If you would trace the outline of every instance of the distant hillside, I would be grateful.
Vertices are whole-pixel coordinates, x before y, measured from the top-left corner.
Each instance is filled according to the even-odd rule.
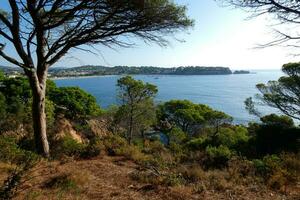
[[[50,70],[50,75],[53,77],[77,76],[105,75],[117,75],[128,74],[159,75],[223,75],[232,74],[232,72],[229,68],[225,67],[208,67],[192,66],[186,67],[170,68],[166,68],[147,66],[138,67],[118,66],[113,67],[97,66],[92,66],[83,66],[71,68],[58,68]]]
[[[121,66],[110,67],[102,66],[98,66],[88,65],[86,66],[82,66],[70,68],[66,68],[58,67],[50,68],[49,73],[50,77],[60,77],[81,76],[85,76],[108,75],[118,75],[129,74],[134,75],[138,74],[145,75],[218,75],[239,74],[247,74],[251,72],[244,70],[240,70],[232,71],[227,67],[213,67],[191,66],[174,68],[167,68],[148,66],[135,67]],[[0,66],[0,70],[9,75],[19,74],[23,74],[23,70],[18,67]]]
[[[10,74],[16,72],[22,73],[23,72],[21,68],[17,67],[2,66],[0,66],[0,70],[7,74]]]

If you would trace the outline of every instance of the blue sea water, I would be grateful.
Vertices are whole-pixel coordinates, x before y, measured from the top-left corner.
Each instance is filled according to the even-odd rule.
[[[139,75],[133,76],[137,79],[157,85],[159,91],[155,102],[161,102],[173,99],[186,99],[198,103],[206,104],[215,109],[220,110],[234,117],[234,123],[245,124],[249,122],[258,120],[256,117],[249,115],[247,111],[245,110],[244,101],[247,97],[252,97],[258,92],[254,85],[261,83],[266,83],[270,80],[276,80],[283,75],[281,71],[254,71],[250,74],[220,75],[197,75],[193,76],[173,75]],[[97,77],[74,78],[58,79],[54,80],[58,86],[78,86],[96,97],[97,101],[101,106],[102,108],[106,108],[113,104],[117,104],[117,92],[116,83],[120,76],[101,76]],[[277,111],[266,106],[259,106],[260,111],[267,114]]]

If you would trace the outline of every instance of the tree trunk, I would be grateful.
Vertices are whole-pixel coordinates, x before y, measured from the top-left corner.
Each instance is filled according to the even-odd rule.
[[[35,145],[37,153],[44,156],[45,157],[49,157],[50,153],[49,150],[49,146],[47,136],[47,132],[46,117],[45,108],[46,82],[46,78],[42,78],[38,79],[36,75],[34,73],[30,73],[32,74],[28,76],[29,78],[32,91],[32,95],[33,99],[32,104],[32,116],[34,133]]]
[[[216,142],[217,136],[219,132],[219,124],[218,126],[217,124],[216,129],[212,136],[212,142],[215,146],[216,144]]]
[[[39,93],[33,94],[32,110],[33,124],[35,141],[36,149],[38,153],[46,157],[49,157],[49,146],[47,138],[46,113],[45,115],[45,91]]]
[[[129,130],[128,136],[128,140],[129,146],[131,144],[133,136],[133,109],[131,106],[130,115]]]
[[[130,117],[129,134],[128,132],[128,143],[131,144],[132,140],[133,134],[132,131],[133,133],[132,127],[133,129],[132,125],[133,127],[132,117]]]

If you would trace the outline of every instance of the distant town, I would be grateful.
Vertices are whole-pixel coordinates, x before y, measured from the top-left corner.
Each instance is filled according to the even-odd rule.
[[[101,66],[87,65],[83,66],[68,68],[60,68],[58,67],[50,68],[48,76],[52,78],[69,77],[91,76],[114,75],[122,75],[126,74],[135,75],[219,75],[242,74],[249,74],[251,71],[243,70],[237,70],[233,71],[227,67],[212,67],[194,66],[178,67],[166,68],[150,66],[133,67],[125,66],[119,66],[111,67]],[[1,70],[7,75],[11,77],[22,76],[23,72],[21,68],[4,66],[0,66],[0,70]]]

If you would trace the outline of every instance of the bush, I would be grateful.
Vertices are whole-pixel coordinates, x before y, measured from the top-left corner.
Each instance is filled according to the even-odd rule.
[[[163,183],[165,185],[174,187],[172,186],[178,186],[184,184],[185,181],[181,174],[174,173],[170,173],[166,175],[164,180]]]
[[[208,174],[209,188],[210,188],[216,191],[225,191],[232,186],[230,184],[227,180],[226,177],[226,173],[225,173],[222,171],[214,170],[216,171],[212,171]]]
[[[221,128],[219,133],[218,134],[216,139],[218,145],[223,145],[228,147],[229,148],[234,148],[238,146],[238,145],[242,143],[246,143],[249,139],[248,132],[246,128],[239,126],[235,126],[237,127],[229,128]]]
[[[79,158],[80,156],[84,151],[86,147],[87,146],[81,143],[68,136],[67,136],[63,138],[62,138],[54,144],[53,145],[52,156],[55,158],[60,158],[64,156]]]
[[[93,140],[88,144],[79,143],[79,142],[70,137],[64,137],[57,142],[57,144],[53,145],[55,147],[52,154],[54,158],[60,158],[63,156],[65,156],[77,158],[90,158],[98,156],[103,148],[102,143],[96,140],[94,142]]]
[[[101,147],[97,146],[99,145],[93,144],[89,144],[89,146],[88,144],[82,152],[81,151],[80,157],[83,158],[87,159],[88,158],[92,158],[97,156],[100,155],[101,151]]]
[[[125,146],[124,146],[116,150],[116,154],[122,156],[126,157],[128,159],[132,160],[137,163],[142,164],[144,164],[149,160],[150,156],[146,155],[143,153],[141,151],[137,146],[129,145]]]
[[[255,123],[249,124],[248,130],[251,134],[255,136],[252,141],[252,145],[255,149],[256,153],[256,156],[263,156],[273,154],[279,154],[285,152],[295,153],[299,152],[300,142],[300,128],[296,127],[292,119],[286,116],[280,116],[273,114],[261,117],[262,124]]]
[[[61,112],[64,112],[66,116],[67,117],[71,119],[82,118],[86,118],[90,116],[96,116],[100,114],[102,112],[94,97],[78,87],[65,87],[57,88],[54,86],[51,90],[49,89],[48,95],[50,99],[51,100],[62,109]]]
[[[192,183],[200,181],[201,179],[205,177],[205,173],[201,167],[196,165],[188,167],[183,167],[179,168],[178,172],[182,175],[187,182]]]
[[[116,134],[113,134],[103,139],[103,144],[108,154],[108,155],[112,156],[116,155],[116,151],[121,148],[127,145],[128,144],[126,140],[126,139],[121,137]]]
[[[4,136],[0,136],[0,161],[13,163],[17,164],[21,164],[26,161],[27,163],[28,159],[33,160],[37,159],[38,156],[35,154],[33,152],[21,149],[17,144],[17,140],[15,138]]]
[[[160,153],[164,152],[168,151],[167,150],[164,146],[160,141],[152,141],[154,142],[150,142],[146,144],[143,151],[148,154],[156,155],[160,155]]]
[[[228,161],[231,157],[233,154],[228,147],[221,145],[217,147],[208,146],[205,151],[206,153],[207,159],[205,164],[210,167],[214,167],[218,168],[226,166]]]
[[[155,142],[150,142],[146,144],[143,150],[143,152],[150,156],[151,156],[152,159],[147,161],[147,162],[151,162],[151,164],[157,167],[165,167],[174,163],[174,157],[168,149],[159,141],[153,141]]]
[[[2,160],[3,161],[8,162],[12,162],[16,164],[16,167],[10,173],[4,183],[0,188],[0,199],[4,199],[6,200],[13,199],[13,198],[16,194],[23,177],[27,175],[29,170],[31,169],[39,162],[40,158],[38,155],[32,152],[19,149],[15,142],[10,138],[2,138],[1,136],[0,143],[0,152],[1,152],[0,156]],[[8,151],[8,152],[7,156],[4,156],[3,151]]]
[[[276,155],[269,155],[264,157],[262,158],[264,159],[257,159],[253,160],[254,165],[256,169],[257,173],[258,174],[265,178],[271,177],[269,176],[272,175],[274,171],[277,171],[280,167],[281,169],[282,164],[281,159]]]
[[[265,125],[275,126],[279,126],[285,128],[293,128],[295,124],[294,123],[293,119],[287,116],[283,115],[280,116],[275,114],[270,114],[265,116],[260,119]]]
[[[79,189],[76,183],[71,176],[72,175],[66,174],[65,173],[54,177],[53,177],[45,183],[44,187],[54,189],[59,189],[63,191],[79,190],[77,189]]]
[[[186,154],[186,150],[184,146],[174,142],[171,142],[169,145],[169,149],[172,153],[176,162],[179,162],[185,155]]]
[[[0,136],[0,160],[4,162],[12,162],[22,154],[22,152],[18,147],[17,142],[16,144],[16,139],[14,138],[2,136]]]
[[[193,139],[189,141],[186,145],[186,146],[188,149],[193,151],[198,150],[204,149],[207,144],[206,142],[208,141],[204,138],[200,137],[200,138]]]
[[[181,128],[175,127],[173,128],[172,128],[170,132],[167,134],[169,139],[169,143],[173,142],[174,143],[182,143],[185,139],[186,141],[187,135],[187,134],[180,129]]]
[[[275,155],[269,155],[262,158],[264,159],[259,159],[253,160],[254,165],[256,169],[257,175],[258,175],[264,178],[265,182],[271,187],[275,189],[282,189],[286,187],[286,185],[291,184],[295,184],[299,181],[300,173],[300,162],[298,157],[294,154],[283,154],[279,156]]]
[[[236,181],[234,182],[237,183],[241,183],[252,184],[250,183],[249,183],[248,178],[253,179],[251,178],[255,177],[256,168],[254,166],[253,162],[243,157],[237,156],[233,156],[228,162],[228,166],[227,170],[229,174],[230,180]]]

